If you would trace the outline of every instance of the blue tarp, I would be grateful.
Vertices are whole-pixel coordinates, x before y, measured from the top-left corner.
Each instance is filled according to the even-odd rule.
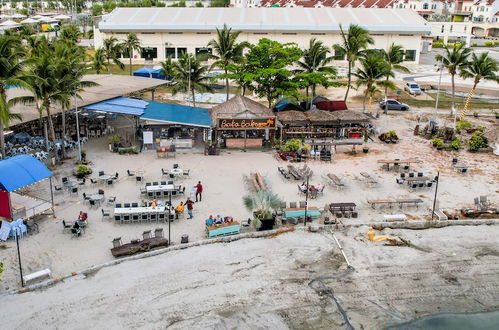
[[[134,76],[139,76],[144,77],[161,79],[165,79],[165,75],[164,74],[160,74],[161,70],[162,69],[155,69],[144,67],[143,68],[136,70],[133,73]]]
[[[26,155],[17,155],[0,161],[0,189],[9,192],[13,191],[49,177],[53,175],[44,164],[32,156]]]
[[[143,114],[148,102],[141,100],[122,97],[118,97],[116,98],[97,103],[85,106],[85,109],[100,111],[139,116]]]
[[[188,106],[155,102],[147,102],[149,103],[141,117],[143,119],[148,119],[181,124],[189,126],[210,127],[212,123],[210,115],[207,109]]]

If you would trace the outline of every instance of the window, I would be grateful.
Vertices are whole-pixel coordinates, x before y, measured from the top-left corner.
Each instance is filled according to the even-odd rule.
[[[334,60],[344,60],[345,57],[345,53],[343,51],[335,50],[334,56]]]
[[[441,28],[441,33],[445,32],[444,31],[444,25],[442,25]]]
[[[141,57],[147,60],[151,60],[157,58],[157,48],[149,47],[143,47],[141,53]]]
[[[428,3],[424,3],[423,5],[423,9],[426,10],[429,8],[429,4]]]
[[[183,32],[167,32],[170,34],[183,34]]]
[[[451,23],[450,28],[450,32],[453,32],[453,26]]]
[[[405,61],[415,61],[416,59],[416,50],[406,50],[405,55]]]
[[[196,48],[195,50],[195,54],[198,59],[202,61],[207,61],[210,54],[211,56],[212,52],[212,49],[210,48]]]
[[[175,57],[176,59],[176,49],[172,47],[169,47],[165,48],[165,58],[166,58],[170,57],[174,59]]]
[[[296,35],[296,33],[281,33],[284,35]]]
[[[399,34],[399,36],[413,36],[413,34]]]
[[[206,34],[210,35],[212,33],[210,32],[198,32],[195,34]]]
[[[464,32],[468,31],[467,30],[467,26],[465,24],[464,28]]]
[[[142,32],[142,34],[155,34],[155,32]]]
[[[436,4],[432,4],[432,7],[431,7],[434,11],[436,8]]]
[[[325,33],[311,33],[311,35],[325,35]]]
[[[259,32],[254,32],[254,35],[266,35],[269,33]]]

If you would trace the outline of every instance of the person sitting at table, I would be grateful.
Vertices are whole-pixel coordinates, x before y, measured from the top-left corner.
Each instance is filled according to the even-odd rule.
[[[211,214],[208,219],[205,220],[206,226],[212,226],[214,221],[213,218],[213,217]]]
[[[219,225],[223,223],[223,218],[219,215],[218,214],[214,221],[216,225]]]
[[[86,221],[87,219],[87,214],[82,211],[80,211],[78,218],[78,220],[82,221]]]
[[[153,201],[150,206],[152,208],[156,208],[154,207],[158,206],[157,200],[153,200]]]
[[[312,193],[318,190],[314,185],[311,185],[309,189],[310,192]]]
[[[322,184],[320,183],[318,183],[316,187],[317,191],[321,191],[322,187]]]
[[[184,205],[182,201],[181,200],[180,204],[175,207],[175,215],[177,220],[179,216],[180,213],[181,215],[184,211]]]
[[[165,206],[165,202],[161,200],[160,200],[158,201],[157,202],[157,206],[164,207]]]
[[[228,216],[224,218],[224,223],[231,223],[233,222],[233,218],[230,216]]]
[[[307,186],[306,186],[305,182],[302,182],[301,186],[300,187],[301,191],[304,192],[307,190]]]
[[[79,237],[81,235],[81,231],[80,226],[78,223],[78,221],[77,221],[73,224],[72,231],[72,232],[76,233]]]

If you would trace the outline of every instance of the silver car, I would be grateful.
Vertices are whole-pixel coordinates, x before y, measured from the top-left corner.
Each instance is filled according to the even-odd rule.
[[[404,90],[408,92],[409,94],[416,95],[421,95],[422,92],[420,86],[416,83],[412,82],[410,83],[406,83]]]
[[[387,99],[385,104],[385,100],[383,99],[380,103],[380,108],[384,110],[386,106],[388,110],[398,110],[405,111],[409,110],[409,106],[394,99]]]

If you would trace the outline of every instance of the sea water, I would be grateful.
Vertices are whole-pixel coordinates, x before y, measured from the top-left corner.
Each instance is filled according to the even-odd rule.
[[[499,311],[492,312],[468,314],[461,314],[445,313],[432,315],[415,320],[410,322],[387,328],[389,330],[402,329],[406,330],[413,329],[456,330],[467,330],[471,329],[476,330],[495,330],[499,329]]]

